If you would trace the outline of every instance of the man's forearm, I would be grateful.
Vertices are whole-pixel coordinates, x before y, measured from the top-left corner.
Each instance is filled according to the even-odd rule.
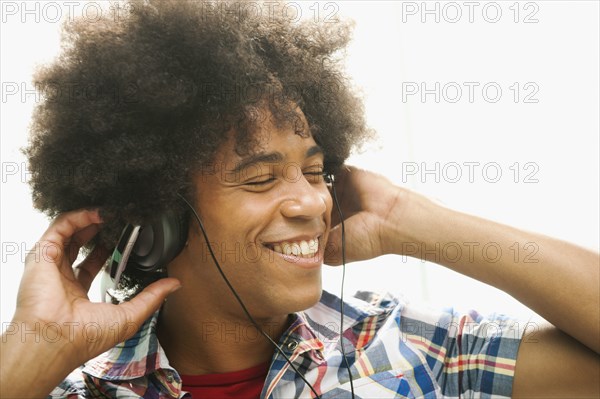
[[[65,357],[66,353],[60,349],[60,343],[48,342],[43,339],[36,343],[32,334],[24,338],[19,334],[15,335],[5,334],[1,337],[0,350],[0,381],[2,381],[0,389],[0,398],[38,398],[47,396],[51,390],[59,384],[76,366],[72,367]]]
[[[437,263],[500,289],[510,294],[559,328],[595,351],[600,353],[599,303],[600,269],[598,254],[575,245],[538,234],[523,231],[508,226],[450,210],[428,201],[412,201],[411,208],[403,213],[402,225],[413,227],[407,234],[407,228],[397,234],[395,253],[412,256]]]

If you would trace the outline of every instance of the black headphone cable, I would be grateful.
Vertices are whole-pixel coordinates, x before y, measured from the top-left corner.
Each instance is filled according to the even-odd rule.
[[[314,394],[317,399],[320,397],[314,388],[305,378],[293,364],[289,358],[272,338],[266,333],[263,330],[254,319],[249,312],[241,299],[229,281],[219,264],[213,251],[201,219],[194,208],[180,193],[176,194],[188,205],[196,219],[202,232],[208,247],[211,256],[220,274],[240,305],[245,314],[258,331],[264,336],[285,359],[286,361],[298,376],[304,381]]]
[[[286,361],[294,371],[305,383],[311,390],[317,399],[321,397],[313,387],[298,370],[276,342],[266,333],[262,329],[251,315],[223,271],[213,251],[205,229],[200,217],[195,209],[184,196],[178,193],[177,194],[191,210],[202,232],[210,254],[220,274],[248,318],[255,327],[273,346]],[[336,205],[341,222],[342,236],[342,267],[343,267],[341,292],[340,299],[340,311],[341,315],[340,324],[340,344],[345,366],[349,375],[352,398],[355,397],[354,393],[353,378],[346,355],[343,343],[343,322],[344,318],[343,291],[345,276],[345,229],[343,217],[334,184],[334,178],[332,174],[325,177],[330,180],[334,201]]]
[[[334,184],[334,176],[329,174],[329,179],[331,180],[331,184],[333,197],[339,215],[341,227],[342,255],[342,275],[340,297],[340,345],[346,369],[347,369],[350,382],[351,393],[353,399],[355,398],[353,381],[353,377],[345,351],[343,343],[343,339],[344,307],[344,287],[346,270],[345,247],[345,227],[344,220]]]

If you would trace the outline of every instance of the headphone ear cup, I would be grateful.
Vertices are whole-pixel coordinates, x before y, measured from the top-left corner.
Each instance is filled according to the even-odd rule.
[[[187,219],[186,214],[182,214],[178,215],[170,211],[163,214],[158,218],[149,224],[141,226],[139,236],[132,251],[129,264],[140,271],[149,272],[155,271],[165,266],[179,254],[185,245],[187,238]]]

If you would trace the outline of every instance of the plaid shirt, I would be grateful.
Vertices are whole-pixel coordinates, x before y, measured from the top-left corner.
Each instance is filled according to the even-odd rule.
[[[341,352],[343,344],[351,367],[356,398],[479,398],[509,398],[511,394],[515,361],[523,329],[515,321],[497,314],[485,319],[474,311],[462,316],[450,309],[437,312],[429,310],[423,311],[389,295],[360,292],[344,304],[344,337],[339,336],[340,299],[324,291],[320,302],[310,309],[295,314],[291,325],[279,341],[283,350],[323,399],[350,397],[350,383]],[[79,397],[175,398],[188,396],[183,390],[180,376],[170,365],[156,337],[157,312],[133,337],[75,370],[51,393],[50,398]],[[260,398],[313,398],[311,390],[294,372],[280,354],[275,353]]]

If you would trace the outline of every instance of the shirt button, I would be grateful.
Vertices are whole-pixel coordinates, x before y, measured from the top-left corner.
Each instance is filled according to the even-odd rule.
[[[287,345],[288,350],[293,351],[298,347],[298,342],[294,340],[292,341],[290,341]]]

